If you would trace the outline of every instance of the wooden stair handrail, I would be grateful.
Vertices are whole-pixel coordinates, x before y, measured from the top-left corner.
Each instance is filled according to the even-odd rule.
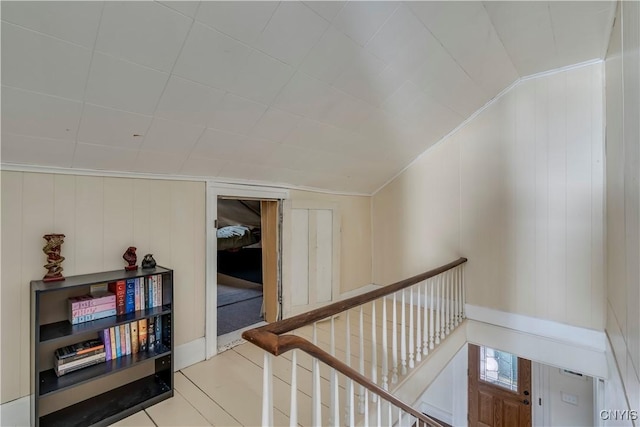
[[[241,335],[244,339],[272,354],[278,356],[290,350],[299,349],[325,363],[374,393],[395,405],[428,425],[441,426],[438,422],[426,416],[398,399],[355,370],[302,337],[291,335],[282,335],[297,329],[306,326],[383,297],[390,295],[463,264],[468,260],[462,257],[454,261],[442,266],[378,289],[353,297],[286,319],[246,331]]]

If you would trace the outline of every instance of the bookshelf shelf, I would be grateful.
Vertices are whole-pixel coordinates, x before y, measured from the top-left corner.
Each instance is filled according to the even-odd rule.
[[[32,388],[31,392],[32,412],[31,425],[36,426],[106,426],[173,395],[173,271],[162,267],[156,269],[129,271],[121,270],[67,277],[65,281],[47,283],[40,281],[31,281],[32,299]],[[74,371],[58,377],[53,369],[55,349],[89,339],[102,338],[102,330],[119,327],[122,332],[124,327],[144,319],[155,320],[157,334],[161,339],[152,350],[139,351]],[[160,301],[156,301],[159,306],[73,325],[69,320],[68,298],[88,294],[93,284],[106,284],[158,275]]]

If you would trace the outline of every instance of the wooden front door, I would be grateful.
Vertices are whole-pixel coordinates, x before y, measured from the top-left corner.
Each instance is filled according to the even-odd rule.
[[[519,358],[507,353],[488,348],[469,344],[469,404],[468,408],[469,426],[498,427],[531,427],[531,361]]]

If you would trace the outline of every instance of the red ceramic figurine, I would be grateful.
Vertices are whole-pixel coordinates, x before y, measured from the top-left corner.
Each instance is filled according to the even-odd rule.
[[[123,258],[128,264],[125,268],[126,271],[130,271],[137,270],[138,266],[136,265],[137,259],[136,251],[136,247],[130,246],[123,255]]]

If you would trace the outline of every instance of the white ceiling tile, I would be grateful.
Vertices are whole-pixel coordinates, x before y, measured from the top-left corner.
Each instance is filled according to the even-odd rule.
[[[139,148],[152,121],[152,117],[94,105],[90,104],[85,104],[78,134],[78,140],[88,143],[134,149]]]
[[[303,3],[312,9],[321,16],[329,21],[332,21],[347,2],[345,1],[305,1]]]
[[[250,135],[259,138],[263,138],[278,142],[283,141],[293,128],[298,124],[302,117],[274,108],[269,108],[263,115],[251,131]]]
[[[210,86],[221,89],[230,89],[238,73],[244,65],[251,51],[251,48],[221,33],[196,22],[193,26],[176,64],[173,73],[179,76]]]
[[[284,144],[297,147],[318,150],[334,152],[340,152],[347,146],[354,143],[354,139],[350,133],[329,125],[312,120],[305,119],[300,122],[296,128],[292,130],[284,141]],[[317,165],[323,165],[320,161]]]
[[[423,91],[431,95],[436,100],[466,118],[487,102],[490,98],[461,68],[443,49],[433,49],[430,53],[430,61],[426,61],[414,74],[411,80]]]
[[[97,1],[52,1],[3,1],[1,3],[2,20],[9,22],[52,36],[90,48],[94,45],[103,6],[103,2]]]
[[[254,49],[249,56],[245,64],[238,74],[230,92],[264,104],[270,104],[294,73],[294,69],[288,65],[258,51]]]
[[[169,174],[175,174],[179,172],[183,163],[189,154],[188,152],[169,153],[165,152],[144,150],[140,150],[138,153],[137,159],[133,167],[135,172],[146,173]]]
[[[409,81],[407,81],[383,103],[382,107],[388,115],[396,117],[401,117],[406,111],[420,96],[421,92],[417,85]]]
[[[300,70],[327,83],[333,83],[336,78],[342,73],[354,57],[358,54],[361,49],[353,40],[346,36],[331,25],[317,44],[313,48],[300,66]]]
[[[186,175],[201,176],[214,177],[218,176],[222,168],[227,162],[227,161],[206,158],[193,154],[184,161],[180,170],[180,174]]]
[[[69,140],[75,139],[82,111],[82,103],[3,86],[1,99],[2,107],[2,131],[15,134]]]
[[[350,1],[340,11],[334,21],[334,25],[358,43],[363,46],[369,41],[399,5],[399,3],[386,1]]]
[[[354,58],[340,75],[335,80],[333,84],[335,87],[358,98],[362,99],[372,104],[378,104],[380,101],[379,91],[380,87],[377,77],[384,71],[387,65],[380,59],[368,52],[361,50],[359,54]],[[398,86],[402,83],[401,81]]]
[[[178,154],[183,153],[189,153],[204,130],[205,126],[196,126],[179,122],[157,118],[155,118],[144,139],[141,149],[148,151],[158,151],[174,153]]]
[[[254,43],[268,22],[277,6],[279,2],[271,1],[204,1],[201,4],[195,19],[214,28],[236,39],[248,44]]]
[[[134,171],[138,151],[115,147],[109,147],[101,145],[86,144],[78,141],[73,162],[73,168],[118,171]]]
[[[307,54],[325,32],[329,24],[302,3],[294,2],[281,2],[264,30],[257,40],[255,46],[266,53],[282,61],[295,66],[299,65]]]
[[[220,177],[238,179],[246,181],[278,182],[280,173],[277,169],[264,166],[260,164],[240,162],[230,162],[224,165],[220,173]]]
[[[67,98],[81,100],[83,96],[84,88],[91,58],[91,51],[85,48],[65,42],[3,22],[1,30],[2,36],[2,83],[8,85]]]
[[[226,92],[183,79],[172,74],[169,80],[156,111],[155,116],[187,123],[204,126],[213,121],[213,116]]]
[[[539,2],[483,2],[484,7],[488,14],[494,27],[519,74],[525,76],[541,71],[548,70],[558,66],[558,60],[556,56],[554,37],[549,10],[549,3],[545,1]]]
[[[171,71],[193,20],[155,2],[147,1],[131,1],[115,2],[107,1],[104,8],[95,50],[104,53],[163,71]]]
[[[270,155],[263,159],[263,165],[276,168],[284,168],[296,170],[306,170],[308,164],[313,161],[312,151],[304,148],[283,144],[278,144]]]
[[[367,44],[366,49],[389,64],[394,59],[397,54],[400,47],[406,45],[408,41],[416,37],[423,37],[425,29],[421,22],[411,11],[407,6],[402,3]]]
[[[198,141],[192,152],[192,156],[195,155],[209,158],[234,162],[253,162],[257,164],[271,153],[276,148],[277,144],[269,141],[221,131],[213,129],[207,129]]]
[[[159,2],[179,12],[192,18],[194,18],[197,12],[200,1],[189,1],[185,0],[183,1],[161,1]]]
[[[438,40],[442,43],[449,54],[454,58],[476,83],[480,84],[485,90],[497,93],[517,79],[518,75],[486,11],[481,2],[416,2],[407,4],[418,16]]]
[[[168,74],[95,52],[94,54],[85,96],[85,100],[91,103],[143,114],[153,114],[168,78]]]
[[[261,104],[227,93],[216,110],[212,121],[208,126],[221,130],[243,134],[248,134],[267,109],[266,105]]]
[[[75,145],[75,141],[43,138],[20,135],[8,134],[3,132],[2,137],[1,153],[2,161],[6,163],[11,163],[41,165],[61,167],[71,167]]]
[[[355,131],[359,129],[372,112],[373,107],[365,102],[343,93],[338,92],[336,102],[332,103],[328,109],[321,115],[321,121],[325,122],[337,127],[351,131]]]
[[[298,71],[286,86],[285,86],[273,105],[278,108],[287,111],[291,113],[318,119],[335,99],[335,89],[323,82]]]

